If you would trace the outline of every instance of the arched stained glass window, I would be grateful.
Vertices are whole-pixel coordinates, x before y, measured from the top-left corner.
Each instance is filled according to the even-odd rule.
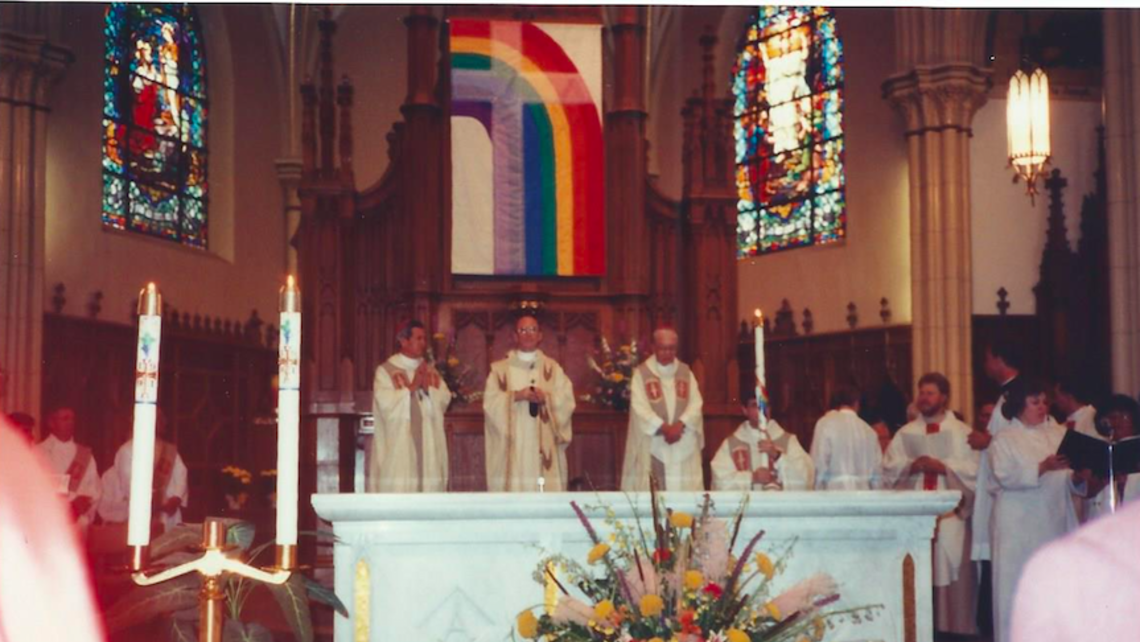
[[[199,248],[207,247],[207,103],[205,52],[198,15],[192,5],[111,3],[105,14],[105,59],[103,127],[103,221],[106,226],[149,234]]]
[[[744,34],[733,73],[735,158],[738,199],[738,257],[744,257],[840,240],[845,236],[844,145],[842,112],[843,98],[843,52],[832,11],[821,7],[762,6]]]

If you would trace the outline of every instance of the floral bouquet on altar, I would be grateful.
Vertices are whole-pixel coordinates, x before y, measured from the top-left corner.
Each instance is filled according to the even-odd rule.
[[[475,374],[469,365],[462,363],[457,354],[454,334],[450,339],[443,333],[437,332],[432,336],[433,342],[427,347],[427,359],[437,370],[453,395],[448,410],[457,403],[464,404],[474,403],[482,399],[483,392],[477,381],[472,381]]]
[[[713,515],[708,494],[699,516],[665,509],[654,492],[651,529],[644,529],[638,517],[633,527],[621,523],[607,506],[605,522],[612,531],[604,541],[576,502],[570,503],[594,543],[585,565],[559,554],[543,558],[533,578],[546,587],[544,613],[537,617],[530,608],[517,615],[516,629],[523,638],[572,642],[820,642],[836,620],[849,616],[854,623],[872,619],[877,606],[828,611],[822,608],[839,600],[836,582],[826,574],[813,575],[776,596],[771,596],[771,581],[784,570],[793,545],[789,544],[774,560],[767,553],[756,550],[764,531],[751,537],[738,560],[731,553],[740,531],[745,499],[732,524]]]
[[[598,375],[599,379],[592,392],[581,396],[582,400],[620,411],[628,410],[630,403],[630,384],[634,369],[639,363],[639,353],[636,341],[620,346],[616,351],[612,350],[607,340],[603,336],[600,341],[601,347],[595,354],[587,357],[589,367]]]

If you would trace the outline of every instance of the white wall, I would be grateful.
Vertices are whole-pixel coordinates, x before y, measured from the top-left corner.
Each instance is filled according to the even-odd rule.
[[[1006,116],[1007,100],[990,99],[975,116],[970,150],[971,174],[971,223],[974,314],[997,314],[997,290],[1004,286],[1009,293],[1009,314],[1035,314],[1034,288],[1039,278],[1039,270],[1048,224],[1048,190],[1040,180],[1034,205],[1025,193],[1025,182],[1012,183],[1013,170],[1007,166]],[[1079,216],[1082,197],[1095,190],[1096,148],[1096,128],[1101,122],[1101,104],[1096,100],[1054,99],[1050,104],[1052,161],[1048,171],[1059,168],[1068,185],[1063,192],[1069,242],[1074,250],[1080,237]],[[999,86],[993,93],[1005,95]]]
[[[104,292],[102,319],[123,322],[130,320],[130,302],[149,279],[157,282],[167,303],[182,311],[243,320],[256,308],[263,319],[274,319],[277,291],[285,266],[282,199],[272,160],[279,155],[280,127],[275,67],[268,57],[276,50],[260,7],[253,5],[198,5],[206,33],[210,119],[209,123],[210,251],[198,251],[156,238],[104,228],[101,219],[102,89],[104,44],[102,34],[104,4],[76,3],[65,5],[64,44],[72,49],[77,58],[53,93],[53,112],[48,120],[45,283],[48,290],[45,300],[50,307],[52,287],[61,281],[67,287],[67,314],[86,315],[86,303],[94,291]]]

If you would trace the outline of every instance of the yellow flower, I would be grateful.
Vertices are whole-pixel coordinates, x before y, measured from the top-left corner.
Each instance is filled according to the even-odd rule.
[[[604,543],[599,543],[593,547],[588,554],[587,560],[589,564],[594,564],[603,559],[610,549],[610,546]]]
[[[689,513],[679,512],[673,512],[670,516],[670,522],[674,528],[682,529],[683,528],[691,528],[693,524],[693,517]]]
[[[664,642],[663,638],[659,637],[653,637],[655,638],[651,638],[646,642]]]
[[[769,615],[774,619],[778,621],[781,620],[781,614],[779,608],[772,602],[768,602],[765,607]]]
[[[775,571],[774,564],[768,556],[762,552],[757,554],[755,559],[759,570],[769,581],[774,577]]]
[[[684,577],[684,584],[687,589],[694,590],[700,589],[704,584],[704,578],[702,572],[695,570],[690,570],[685,572]]]
[[[726,631],[726,637],[728,642],[751,642],[751,640],[747,633],[737,628],[731,628]]]
[[[825,633],[825,624],[823,619],[817,616],[812,622],[812,640],[822,640]]]
[[[532,611],[526,610],[518,615],[516,624],[519,634],[523,637],[529,639],[535,639],[538,635],[538,622]]]
[[[608,619],[614,612],[614,603],[610,600],[604,600],[595,605],[594,612],[596,619],[600,621]]]
[[[657,595],[653,594],[645,594],[640,601],[640,611],[643,617],[653,617],[658,615],[663,611],[664,605],[663,599]]]

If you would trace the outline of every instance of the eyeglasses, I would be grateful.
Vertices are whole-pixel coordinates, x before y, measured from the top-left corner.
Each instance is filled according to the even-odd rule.
[[[519,334],[537,334],[541,331],[539,327],[525,327],[523,328],[519,328],[515,331]]]

